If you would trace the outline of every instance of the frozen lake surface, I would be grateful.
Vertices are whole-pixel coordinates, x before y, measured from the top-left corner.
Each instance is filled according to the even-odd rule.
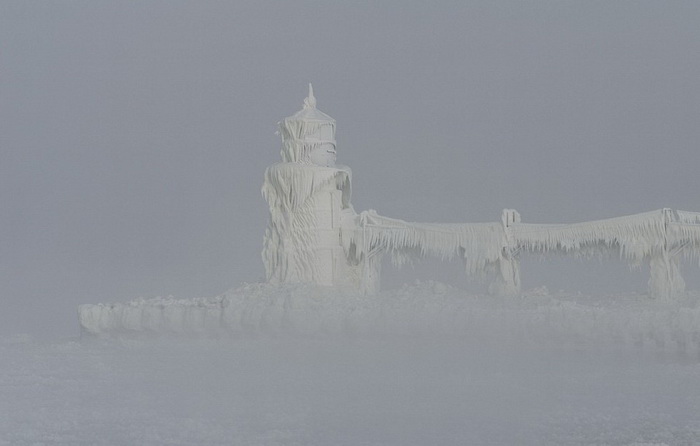
[[[274,339],[143,341],[71,341],[39,343],[23,338],[5,338],[0,346],[0,444],[15,445],[54,444],[61,445],[127,444],[374,445],[415,445],[438,444],[508,445],[519,444],[585,445],[698,444],[700,439],[700,364],[683,358],[625,350],[571,350],[506,347],[485,349],[451,339]]]

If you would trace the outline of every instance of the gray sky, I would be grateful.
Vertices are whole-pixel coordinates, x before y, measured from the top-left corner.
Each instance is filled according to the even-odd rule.
[[[268,210],[259,193],[264,168],[280,159],[276,121],[300,109],[309,82],[313,82],[320,109],[338,120],[338,160],[354,169],[354,205],[357,211],[373,208],[385,215],[409,220],[450,222],[497,221],[504,207],[519,209],[525,222],[575,222],[629,214],[665,207],[700,211],[698,184],[700,125],[700,3],[663,1],[374,2],[2,1],[0,13],[0,333],[73,333],[77,303],[124,301],[135,297],[173,294],[179,297],[211,296],[264,275],[259,253]],[[560,266],[524,265],[525,286],[543,284]],[[569,282],[594,281],[610,267],[588,266]],[[624,281],[644,287],[645,273],[631,279],[623,267]],[[438,278],[459,273],[460,265],[452,265]]]

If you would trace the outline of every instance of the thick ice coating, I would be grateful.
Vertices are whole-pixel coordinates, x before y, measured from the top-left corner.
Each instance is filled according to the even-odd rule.
[[[600,309],[598,304],[561,312],[566,305],[548,302],[534,314],[530,307],[516,308],[503,326],[514,326],[512,321],[529,323],[523,332],[530,332],[546,320],[558,327],[572,327],[573,332],[601,333],[611,326],[617,337],[623,326],[635,343],[646,339],[665,340],[670,332],[681,333],[670,342],[685,345],[697,342],[697,305],[686,311],[681,296],[687,296],[680,268],[682,259],[700,261],[700,213],[666,209],[603,220],[569,224],[542,224],[522,223],[519,212],[505,208],[498,223],[415,223],[382,216],[372,210],[356,213],[351,204],[351,170],[336,163],[335,120],[317,109],[312,87],[301,111],[279,122],[282,139],[281,162],[267,168],[261,193],[269,205],[270,216],[264,239],[262,255],[269,284],[249,285],[216,298],[180,300],[169,299],[139,300],[117,305],[81,305],[78,310],[82,330],[94,334],[132,332],[214,333],[277,330],[340,332],[347,330],[398,332],[402,327],[436,329],[461,333],[479,319],[491,324],[485,314],[504,314],[500,303],[495,311],[474,306],[477,300],[444,299],[443,292],[418,294],[410,299],[385,293],[378,295],[383,255],[390,255],[396,267],[429,256],[464,262],[466,276],[479,278],[492,277],[489,292],[500,297],[521,295],[519,254],[523,252],[591,257],[617,257],[633,266],[650,265],[649,296],[665,301],[669,312],[658,314],[643,306],[636,312]],[[526,306],[535,296],[524,294],[522,302]],[[431,316],[432,307],[440,308],[439,317]]]
[[[346,254],[340,241],[342,232],[352,230],[356,215],[350,203],[351,181],[351,170],[344,166],[336,166],[335,120],[316,108],[316,102],[311,85],[302,110],[283,120],[279,124],[282,141],[282,162],[271,166],[266,170],[262,193],[269,205],[270,219],[264,238],[263,257],[268,281],[272,283],[312,283],[331,286],[345,286],[356,288],[360,286],[359,263]]]
[[[263,258],[269,283],[314,283],[318,285],[347,286],[369,294],[378,292],[381,258],[388,253],[396,266],[427,256],[435,256],[445,260],[460,258],[465,264],[465,272],[471,277],[484,277],[490,273],[495,276],[488,290],[495,295],[516,295],[520,293],[520,273],[518,254],[524,251],[544,254],[555,253],[578,256],[616,256],[635,267],[648,262],[650,269],[649,292],[652,297],[671,298],[685,292],[685,284],[680,273],[680,261],[683,257],[697,260],[700,246],[700,214],[666,209],[604,220],[570,224],[524,224],[516,210],[504,210],[500,223],[470,223],[460,224],[414,223],[381,216],[374,211],[355,213],[351,204],[351,173],[348,167],[336,165],[335,119],[317,109],[313,89],[310,85],[302,110],[279,122],[282,139],[282,162],[267,168],[262,191],[270,210],[270,219],[264,240]]]

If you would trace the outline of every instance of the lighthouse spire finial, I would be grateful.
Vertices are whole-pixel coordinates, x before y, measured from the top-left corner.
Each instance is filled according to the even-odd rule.
[[[309,93],[308,97],[304,100],[304,108],[316,108],[316,100],[313,93],[313,88],[311,83],[309,83]]]

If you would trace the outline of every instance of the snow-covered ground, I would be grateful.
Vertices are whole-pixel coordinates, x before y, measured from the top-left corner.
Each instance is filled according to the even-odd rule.
[[[700,365],[697,346],[697,296],[676,304],[654,303],[640,295],[608,296],[550,295],[544,290],[533,290],[520,300],[462,296],[454,288],[436,283],[422,283],[378,296],[375,308],[358,298],[327,302],[304,286],[274,293],[260,285],[249,285],[223,295],[245,304],[244,294],[258,295],[257,314],[247,302],[249,325],[227,325],[225,330],[154,330],[136,329],[47,343],[24,334],[0,339],[0,445],[187,444],[238,445],[418,445],[437,444],[502,445],[700,445]],[[171,300],[169,305],[204,307],[217,299],[204,300],[197,304]],[[139,301],[131,307],[155,306],[157,301]]]

